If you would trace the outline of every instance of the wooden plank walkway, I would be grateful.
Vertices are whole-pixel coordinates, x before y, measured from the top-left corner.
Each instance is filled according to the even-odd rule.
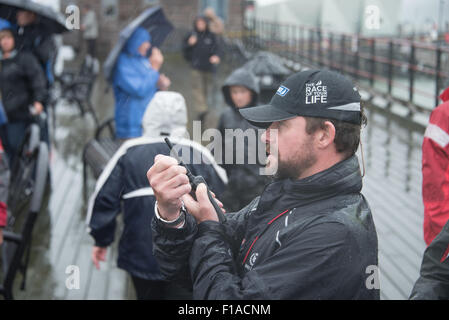
[[[370,110],[368,126],[362,134],[365,156],[366,173],[362,192],[367,199],[371,207],[378,235],[379,247],[379,263],[381,294],[381,299],[407,299],[418,276],[422,257],[425,247],[423,236],[423,206],[421,194],[421,147],[423,136],[423,130],[414,131],[400,123],[393,120],[391,116]]]
[[[75,106],[61,105],[57,108],[57,129],[54,135],[56,137],[51,159],[52,188],[46,208],[41,212],[34,231],[33,243],[26,291],[19,291],[20,275],[15,284],[15,295],[17,299],[135,299],[134,289],[128,275],[116,265],[118,240],[108,251],[107,261],[101,265],[101,270],[96,270],[91,261],[90,255],[94,240],[87,234],[85,220],[86,205],[82,198],[82,178],[81,151],[85,142],[93,136],[93,121],[88,115],[81,119]],[[366,168],[366,174],[362,191],[371,206],[378,234],[381,295],[381,299],[407,299],[418,276],[422,255],[425,248],[422,229],[423,207],[421,196],[421,146],[424,130],[417,130],[373,108],[368,108],[369,123],[362,133]],[[179,56],[166,57],[165,73],[172,79],[173,90],[184,93],[189,107],[191,84],[188,80],[188,67]],[[112,94],[104,95],[105,84],[100,80],[94,98],[94,105],[99,107],[99,119],[106,119],[113,111]],[[66,289],[66,267],[74,264],[80,268],[80,290],[70,290]],[[213,125],[221,109],[215,106],[208,122]],[[122,231],[118,227],[116,240]],[[219,83],[227,72],[220,76]],[[90,180],[90,191],[94,182]],[[194,115],[189,114],[190,122]]]

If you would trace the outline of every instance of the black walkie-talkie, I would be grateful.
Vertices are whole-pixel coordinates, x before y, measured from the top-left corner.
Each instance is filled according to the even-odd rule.
[[[179,157],[176,152],[171,152],[170,155],[174,157],[178,161],[179,165],[180,165],[186,168],[187,172],[187,176],[192,187],[193,195],[195,198],[194,191],[195,193],[197,187],[200,183],[204,183],[206,185],[207,189],[208,197],[214,208],[217,214],[218,218],[220,222],[224,222],[225,221],[225,217],[220,207],[217,203],[212,195],[208,186],[206,182],[202,176],[194,176],[189,169],[182,161]],[[169,138],[165,138],[165,141],[171,151],[173,150],[173,146]]]

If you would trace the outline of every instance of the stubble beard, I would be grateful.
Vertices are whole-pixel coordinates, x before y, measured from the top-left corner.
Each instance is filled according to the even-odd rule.
[[[298,149],[296,153],[288,159],[284,160],[279,153],[279,158],[277,171],[272,177],[273,181],[277,181],[285,179],[291,179],[295,180],[299,178],[304,172],[316,163],[317,157],[312,147],[312,143],[310,142]]]

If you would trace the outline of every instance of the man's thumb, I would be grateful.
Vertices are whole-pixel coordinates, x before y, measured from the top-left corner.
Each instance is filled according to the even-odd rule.
[[[204,206],[211,205],[210,201],[208,197],[207,187],[204,183],[200,183],[197,187],[196,192],[196,196],[197,200],[200,205],[200,206]]]

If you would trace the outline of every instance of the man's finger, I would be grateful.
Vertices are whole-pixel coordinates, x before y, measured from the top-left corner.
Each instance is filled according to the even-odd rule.
[[[147,173],[151,174],[150,173],[152,174],[160,172],[165,170],[171,166],[176,165],[178,164],[177,160],[171,157],[159,154],[155,156],[154,163],[154,164]]]
[[[200,208],[206,208],[210,209],[210,206],[213,210],[213,207],[209,199],[206,185],[204,183],[200,183],[202,184],[199,184],[196,190],[196,197],[200,206]]]

